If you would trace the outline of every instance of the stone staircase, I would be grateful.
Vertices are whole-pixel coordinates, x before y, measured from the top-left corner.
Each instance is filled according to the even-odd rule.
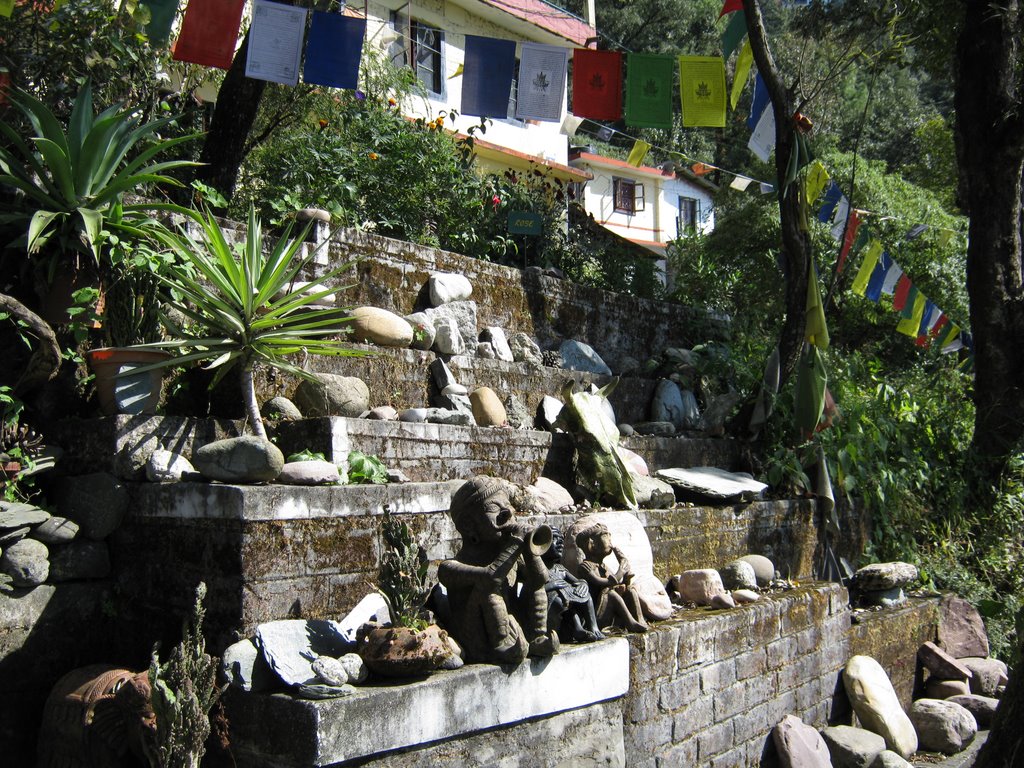
[[[0,670],[20,699],[0,703],[4,735],[24,750],[50,684],[71,667],[112,659],[142,669],[154,640],[175,643],[197,581],[208,583],[206,629],[212,652],[250,634],[258,623],[280,618],[335,618],[351,609],[375,582],[380,552],[376,534],[384,507],[405,519],[433,562],[453,556],[459,540],[446,511],[459,480],[486,473],[527,484],[543,476],[571,485],[569,437],[552,432],[326,417],[276,425],[276,439],[285,454],[308,448],[340,461],[352,448],[376,455],[411,482],[376,486],[310,487],[143,482],[144,461],[158,447],[184,453],[243,429],[232,420],[118,416],[64,424],[58,437],[66,452],[60,469],[70,477],[106,472],[127,490],[129,513],[107,541],[113,570],[108,579],[41,588],[0,601]],[[758,765],[768,732],[784,708],[819,726],[831,716],[836,675],[850,655],[873,643],[905,690],[914,665],[887,629],[857,632],[843,587],[810,583],[799,591],[731,611],[696,610],[647,634],[571,648],[548,669],[539,661],[513,670],[467,668],[406,686],[369,686],[354,699],[303,703],[282,695],[228,697],[239,765],[321,766],[346,764],[403,765],[554,764],[553,754],[585,755],[609,765]],[[527,332],[546,348],[567,337],[588,342],[618,370],[670,346],[685,347],[727,335],[723,323],[699,311],[570,285],[564,281],[360,233],[347,233],[330,245],[331,259],[359,257],[345,303],[374,305],[407,315],[422,306],[424,284],[432,271],[464,273],[474,285],[478,325]],[[809,583],[823,560],[820,520],[813,501],[803,499],[639,510],[660,580],[690,568],[717,567],[747,552],[769,555],[783,576]],[[370,385],[372,405],[427,406],[432,352],[374,347],[372,357],[309,359],[310,370],[362,377]],[[514,395],[533,413],[544,395],[557,395],[566,377],[601,387],[608,377],[465,356],[446,359],[460,383]],[[667,438],[632,435],[622,442],[655,468],[708,465],[736,469],[741,451],[732,440],[694,435]],[[627,375],[610,398],[621,423],[645,420],[656,379]],[[843,555],[855,563],[861,551],[864,523],[845,509]],[[437,718],[504,695],[526,703],[503,712],[469,712],[466,720]],[[934,634],[934,605],[926,601],[897,619],[899,625]],[[261,396],[291,393],[295,382],[263,379]],[[524,692],[537,685],[550,692],[536,701]],[[91,617],[69,609],[72,603],[94,606]],[[571,516],[549,515],[545,523],[567,525]],[[26,648],[35,649],[40,658],[25,668]]]

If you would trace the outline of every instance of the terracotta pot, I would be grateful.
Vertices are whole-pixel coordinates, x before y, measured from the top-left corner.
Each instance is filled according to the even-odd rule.
[[[146,350],[130,347],[95,348],[86,353],[87,361],[95,376],[95,383],[101,410],[106,416],[120,413],[135,414],[154,414],[160,399],[164,369],[157,369],[133,375],[131,369],[170,359],[170,354],[160,350]]]
[[[423,630],[401,627],[378,627],[370,629],[361,637],[358,652],[370,670],[380,675],[390,677],[406,677],[426,674],[438,668],[452,653],[447,634],[436,625],[431,625]]]
[[[14,478],[21,472],[22,466],[20,462],[16,461],[8,461],[0,463],[0,478],[5,480]]]

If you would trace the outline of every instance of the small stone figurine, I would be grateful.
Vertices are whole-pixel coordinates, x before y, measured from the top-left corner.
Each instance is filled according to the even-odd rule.
[[[593,603],[587,583],[571,575],[561,563],[564,552],[564,539],[560,529],[552,527],[552,544],[542,558],[548,569],[549,576],[546,586],[548,601],[548,627],[558,631],[560,639],[564,642],[584,643],[604,639],[604,635],[600,632]]]
[[[647,632],[648,626],[643,615],[639,594],[631,585],[633,574],[622,551],[612,545],[611,535],[607,527],[598,523],[576,534],[576,547],[585,558],[579,565],[580,573],[589,585],[592,595],[596,595],[596,612],[600,627],[618,626],[634,632]],[[619,563],[618,571],[612,572],[604,564],[605,557],[614,553]]]
[[[520,663],[528,656],[550,656],[559,650],[558,633],[548,630],[548,599],[545,587],[549,572],[540,557],[550,545],[551,530],[546,525],[532,529],[516,520],[506,483],[498,478],[478,476],[462,485],[453,496],[449,513],[464,542],[454,559],[442,561],[437,576],[447,590],[451,619],[448,631],[462,647],[469,662]]]

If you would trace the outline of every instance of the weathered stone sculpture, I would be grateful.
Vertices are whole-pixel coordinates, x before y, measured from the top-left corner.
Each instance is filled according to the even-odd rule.
[[[631,585],[633,574],[628,562],[621,550],[613,546],[608,528],[602,524],[598,523],[576,534],[576,545],[585,558],[579,565],[579,569],[596,598],[596,612],[600,627],[619,626],[634,632],[645,632],[649,629],[644,617],[639,594]],[[614,554],[619,563],[618,571],[613,572],[603,563],[608,554]]]
[[[605,638],[600,631],[588,584],[570,574],[562,563],[564,540],[560,529],[553,527],[551,546],[542,558],[548,569],[548,580],[546,586],[548,601],[548,627],[557,631],[561,640],[567,642],[591,642]]]
[[[97,664],[73,670],[65,675],[56,683],[47,700],[39,733],[37,765],[41,768],[116,768],[140,764],[146,751],[152,749],[156,726],[147,671],[138,673],[104,664]]]
[[[559,645],[557,633],[548,629],[546,581],[549,575],[541,557],[550,545],[551,531],[546,525],[531,529],[516,519],[507,484],[498,478],[479,476],[465,483],[453,496],[449,512],[464,542],[453,560],[442,561],[437,576],[447,590],[451,614],[449,632],[464,649],[467,662],[520,663],[528,656],[549,656],[557,652]]]

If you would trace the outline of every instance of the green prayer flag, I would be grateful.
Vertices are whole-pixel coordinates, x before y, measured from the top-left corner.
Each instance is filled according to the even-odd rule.
[[[828,349],[830,338],[825,319],[824,310],[817,277],[812,263],[809,267],[807,296],[805,308],[806,321],[805,328],[805,337],[807,342],[821,349]]]
[[[162,45],[167,42],[178,7],[180,0],[142,0],[142,4],[149,8],[151,16],[145,28],[151,42],[156,45]]]
[[[638,167],[642,164],[651,147],[647,142],[637,139],[626,161],[631,165]]]
[[[732,14],[725,30],[722,36],[722,42],[723,58],[727,61],[747,34],[745,12],[741,10]]]
[[[698,56],[679,56],[680,90],[683,127],[725,127],[726,115],[726,98],[725,65],[724,60],[718,57]]]
[[[879,240],[872,239],[868,248],[865,252],[863,260],[856,276],[851,286],[851,290],[858,295],[864,296],[871,276],[883,251],[882,245]]]
[[[739,99],[749,75],[753,60],[752,50],[749,39],[745,42],[737,59],[734,71],[734,77],[730,97],[730,107],[735,110]]]
[[[798,363],[795,398],[795,414],[796,425],[802,437],[810,438],[816,429],[823,413],[827,380],[827,374],[820,348],[814,345],[806,345]]]
[[[915,288],[917,287],[911,287],[912,302],[908,296],[908,302],[902,313],[902,318],[897,327],[897,331],[901,333],[912,337],[916,339],[917,337],[926,302],[926,297]],[[909,316],[907,313],[909,309]]]
[[[6,17],[10,17],[12,14],[14,6],[14,0],[0,0],[0,16]]]
[[[625,118],[628,125],[638,127],[664,128],[668,129],[672,127],[673,109],[672,100],[673,56],[629,53],[627,57],[626,100]]]

